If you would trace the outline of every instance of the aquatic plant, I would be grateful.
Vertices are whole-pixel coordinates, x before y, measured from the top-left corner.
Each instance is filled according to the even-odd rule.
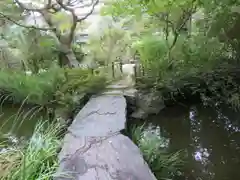
[[[133,141],[137,144],[141,151],[145,160],[148,164],[150,168],[158,179],[172,179],[176,176],[181,175],[181,170],[183,167],[185,163],[185,155],[186,155],[184,150],[177,151],[172,153],[168,152],[168,140],[162,137],[156,132],[148,132],[144,130],[145,126],[144,125],[140,126],[134,126],[131,132],[131,137]]]
[[[39,122],[36,126],[35,130],[32,136],[27,144],[22,146],[13,147],[6,150],[7,151],[0,152],[0,179],[3,180],[51,180],[58,166],[57,157],[58,152],[60,143],[59,136],[60,131],[61,133],[62,126],[58,123],[54,123],[48,124],[43,122]]]

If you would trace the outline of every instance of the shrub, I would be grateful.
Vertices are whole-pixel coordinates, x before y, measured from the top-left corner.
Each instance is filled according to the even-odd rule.
[[[238,93],[239,86],[234,79],[236,79],[238,70],[234,67],[238,66],[232,55],[231,49],[228,45],[221,42],[216,37],[208,37],[201,33],[197,33],[188,38],[184,38],[180,37],[171,52],[171,58],[169,60],[168,51],[164,45],[165,39],[157,38],[153,39],[151,38],[147,39],[145,38],[140,41],[137,46],[139,50],[141,59],[145,68],[145,76],[137,78],[137,85],[139,89],[148,90],[150,89],[159,91],[163,95],[166,100],[174,100],[174,97],[178,97],[180,96],[184,98],[187,96],[196,95],[201,98],[203,97],[210,96],[214,98],[218,98],[217,100],[224,101],[228,103],[230,98],[236,100],[232,95]],[[236,104],[233,101],[229,104]]]
[[[46,72],[40,73],[41,74],[26,75],[22,72],[16,72],[5,70],[0,72],[0,91],[4,97],[10,97],[16,103],[20,103],[25,100],[28,103],[36,104],[44,106],[53,103],[61,103],[62,100],[69,95],[73,96],[76,95],[86,93],[96,93],[102,89],[106,84],[105,78],[100,75],[93,75],[90,70],[76,69],[62,69],[58,68],[56,69],[52,69]]]
[[[97,75],[93,74],[91,70],[75,69],[66,69],[65,72],[65,79],[64,81],[58,89],[55,94],[56,102],[64,108],[64,111],[68,111],[65,113],[70,113],[72,114],[75,107],[81,103],[86,95],[90,96],[104,89],[104,88],[107,84],[106,77],[101,74]]]
[[[165,40],[160,37],[148,36],[146,36],[134,43],[133,44],[133,48],[136,49],[140,56],[141,63],[142,63],[145,68],[150,69],[152,73],[155,70],[151,68],[157,67],[157,68],[161,67],[162,68],[164,62],[163,63],[164,58],[166,55],[168,50],[166,45]]]
[[[97,92],[105,87],[106,83],[106,80],[104,76],[98,75],[93,74],[91,70],[85,69],[68,69],[66,70],[65,71],[65,76],[66,80],[63,84],[61,88],[60,87],[61,92],[65,93],[69,92],[86,93],[93,93]]]
[[[7,70],[4,70],[0,72],[0,90],[2,95],[11,97],[14,102],[16,103],[20,103],[25,100],[29,103],[43,105],[47,104],[52,100],[58,84],[61,84],[61,79],[64,77],[59,75],[61,75],[58,70],[52,70],[52,71],[41,74],[34,74],[30,76],[26,75],[22,72],[19,71],[15,72]]]

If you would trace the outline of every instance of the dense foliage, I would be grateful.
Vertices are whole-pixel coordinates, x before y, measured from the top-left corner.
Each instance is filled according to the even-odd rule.
[[[140,62],[144,70],[138,79],[138,88],[145,90],[151,89],[162,94],[166,100],[173,99],[179,100],[190,96],[190,98],[195,95],[203,100],[215,99],[232,104],[236,107],[239,101],[239,82],[238,77],[239,55],[239,37],[237,31],[239,24],[239,18],[238,1],[223,1],[225,2],[190,0],[180,0],[176,1],[166,0],[162,1],[148,0],[136,0],[132,1],[128,0],[118,1],[112,0],[102,10],[103,15],[110,15],[117,20],[121,19],[125,19],[124,27],[128,30],[124,32],[129,34],[132,40],[130,44],[132,55],[135,51],[139,56]]]
[[[33,4],[22,4],[19,0],[13,1],[5,0],[0,2],[0,70],[0,87],[1,103],[7,101],[14,103],[25,103],[37,105],[49,109],[58,107],[70,112],[79,104],[85,95],[97,93],[106,86],[111,72],[107,66],[116,61],[127,62],[131,59],[135,59],[139,65],[136,81],[137,88],[142,91],[155,91],[163,97],[166,103],[170,101],[189,101],[195,98],[204,102],[213,102],[218,101],[231,104],[235,108],[240,108],[240,98],[239,73],[240,37],[238,31],[240,27],[239,0],[233,1],[229,0],[221,1],[199,0],[109,0],[101,10],[103,16],[111,16],[100,34],[100,28],[90,37],[86,45],[81,44],[81,39],[77,39],[82,22],[89,16],[91,12],[82,18],[77,15],[75,9],[85,6],[73,5],[78,1],[51,1],[47,4],[42,4],[42,8],[32,6]],[[166,154],[162,151],[157,151],[160,147],[159,140],[140,141],[139,138],[136,143],[138,143],[150,165],[157,173],[159,177],[170,178],[169,172],[177,173],[178,169],[170,157],[178,157],[178,154]],[[25,165],[23,155],[18,151],[11,151],[6,158],[2,157],[4,165],[7,158],[13,158],[16,163],[10,164],[13,176],[5,179],[16,179],[24,175],[23,179],[38,178],[35,174],[35,168],[43,170],[48,164],[38,164],[29,169],[26,175],[21,171]],[[32,12],[40,12],[47,23],[43,27],[38,24],[30,25],[25,21]],[[86,61],[98,66],[106,66],[107,73],[98,73],[92,68],[70,68]],[[30,161],[38,162],[34,160],[35,151],[31,151],[32,145],[30,140],[29,148],[24,147],[22,151],[29,154]],[[165,158],[163,162],[158,159],[152,159],[152,151],[148,150],[153,147],[154,153]],[[55,154],[56,143],[54,138],[53,150]],[[98,1],[92,3],[93,10]],[[164,166],[174,167],[169,170]],[[43,175],[48,172],[40,171]],[[101,21],[100,26],[105,24]],[[50,141],[51,137],[45,141]]]
[[[75,69],[62,69],[56,68],[46,72],[43,72],[39,74],[27,75],[23,72],[6,70],[2,70],[0,73],[0,88],[2,97],[2,101],[9,100],[15,103],[22,103],[23,101],[28,104],[38,105],[43,106],[50,106],[54,105],[56,106],[63,105],[66,109],[68,105],[73,104],[75,96],[80,96],[84,94],[92,94],[96,93],[104,88],[106,80],[102,74],[97,75],[93,74],[91,70]]]

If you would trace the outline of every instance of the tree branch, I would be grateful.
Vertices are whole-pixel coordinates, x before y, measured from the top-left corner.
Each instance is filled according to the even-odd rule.
[[[58,39],[60,39],[61,34],[59,32],[56,27],[55,29],[54,27],[53,29],[54,25],[51,19],[51,18],[48,13],[47,10],[42,10],[44,11],[40,11],[41,14],[44,19],[50,28],[51,26],[52,28],[52,30],[55,34]]]
[[[61,8],[65,10],[70,12],[72,16],[72,25],[70,29],[69,40],[68,38],[69,43],[72,42],[72,41],[74,37],[75,30],[77,26],[78,21],[79,22],[82,22],[84,20],[92,14],[95,8],[95,7],[99,2],[99,0],[95,0],[95,3],[94,0],[91,0],[91,4],[92,6],[91,11],[86,14],[83,18],[78,18],[75,12],[75,9],[67,6],[72,2],[70,1],[68,1],[66,5],[64,3],[63,5],[63,0],[56,0],[58,4],[59,4]]]
[[[28,11],[39,12],[45,9],[47,9],[51,7],[52,0],[48,0],[48,3],[42,8],[32,8],[28,7],[18,0],[15,0],[15,1],[19,7],[23,9]]]
[[[81,22],[89,17],[93,12],[96,6],[98,5],[99,1],[100,0],[95,0],[95,3],[94,0],[92,0],[92,7],[90,11],[83,17],[82,18],[78,18],[78,20],[76,21]]]
[[[18,22],[19,21],[14,20],[8,16],[0,12],[0,18],[2,15],[3,18],[21,27],[32,29],[43,30],[44,31],[53,30],[56,28],[45,28],[37,27],[32,25],[32,26],[25,25]]]
[[[72,8],[68,7],[68,5],[64,5],[63,2],[63,0],[56,0],[56,1],[60,6],[62,8],[67,11],[73,12],[75,10]]]
[[[170,50],[174,47],[176,43],[181,30],[182,30],[182,29],[186,24],[191,17],[194,12],[195,12],[196,8],[194,7],[192,7],[189,11],[189,9],[182,13],[184,14],[181,16],[179,21],[183,21],[178,24],[181,24],[177,27],[176,28],[174,32],[174,39],[172,44],[170,48]],[[192,2],[192,4],[196,1],[194,0]]]
[[[82,8],[89,7],[94,5],[94,0],[91,0],[91,2],[87,4],[80,5],[76,5],[75,8]]]
[[[52,30],[60,41],[61,41],[61,37],[63,37],[53,23],[51,17],[51,13],[59,12],[62,9],[71,13],[72,17],[72,24],[71,26],[69,35],[64,37],[65,39],[64,38],[65,43],[71,44],[74,37],[75,32],[77,25],[77,23],[81,22],[88,18],[93,12],[96,6],[99,2],[99,0],[91,0],[91,2],[81,6],[77,6],[78,2],[79,3],[83,3],[83,1],[81,0],[68,0],[66,4],[65,5],[63,0],[57,0],[53,2],[52,0],[48,0],[46,4],[42,8],[28,7],[27,4],[22,3],[21,0],[15,0],[15,1],[20,8],[26,11],[31,12],[37,12],[41,14],[50,28],[42,28],[34,26],[30,26],[24,25],[12,19],[6,15],[2,13],[0,13],[0,18],[1,16],[4,18],[20,26],[27,28],[42,30]],[[90,11],[82,17],[78,17],[75,11],[76,7],[74,7],[75,6],[84,8],[85,7],[92,6]],[[74,6],[73,7],[69,7],[69,6]],[[53,12],[50,11],[52,10]]]
[[[75,30],[77,26],[77,21],[78,23],[77,19],[78,20],[76,15],[74,9],[67,7],[68,6],[63,4],[63,0],[56,0],[57,2],[60,6],[61,7],[65,10],[70,12],[72,16],[72,24],[70,30],[69,38],[68,39],[68,43],[71,43],[74,37]]]

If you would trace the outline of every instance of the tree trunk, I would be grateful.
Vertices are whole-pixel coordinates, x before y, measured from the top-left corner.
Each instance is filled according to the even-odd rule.
[[[62,68],[62,66],[66,66],[67,65],[69,67],[78,67],[80,63],[77,60],[75,53],[74,54],[72,47],[71,49],[71,45],[66,45],[60,42],[60,47],[59,60],[59,64]]]
[[[69,63],[71,66],[72,67],[79,67],[80,63],[78,62],[75,54],[71,48],[70,51],[67,52],[66,55],[67,58]]]
[[[78,62],[76,57],[72,49],[72,38],[71,33],[69,34],[63,34],[57,29],[53,29],[52,31],[57,39],[58,41],[60,54],[59,55],[59,65],[67,65],[70,67],[77,67],[79,66],[79,62]],[[41,13],[46,22],[49,26],[49,27],[53,28],[55,27],[53,22],[51,18],[51,13],[47,12],[49,11],[45,9],[46,10],[41,11]]]

